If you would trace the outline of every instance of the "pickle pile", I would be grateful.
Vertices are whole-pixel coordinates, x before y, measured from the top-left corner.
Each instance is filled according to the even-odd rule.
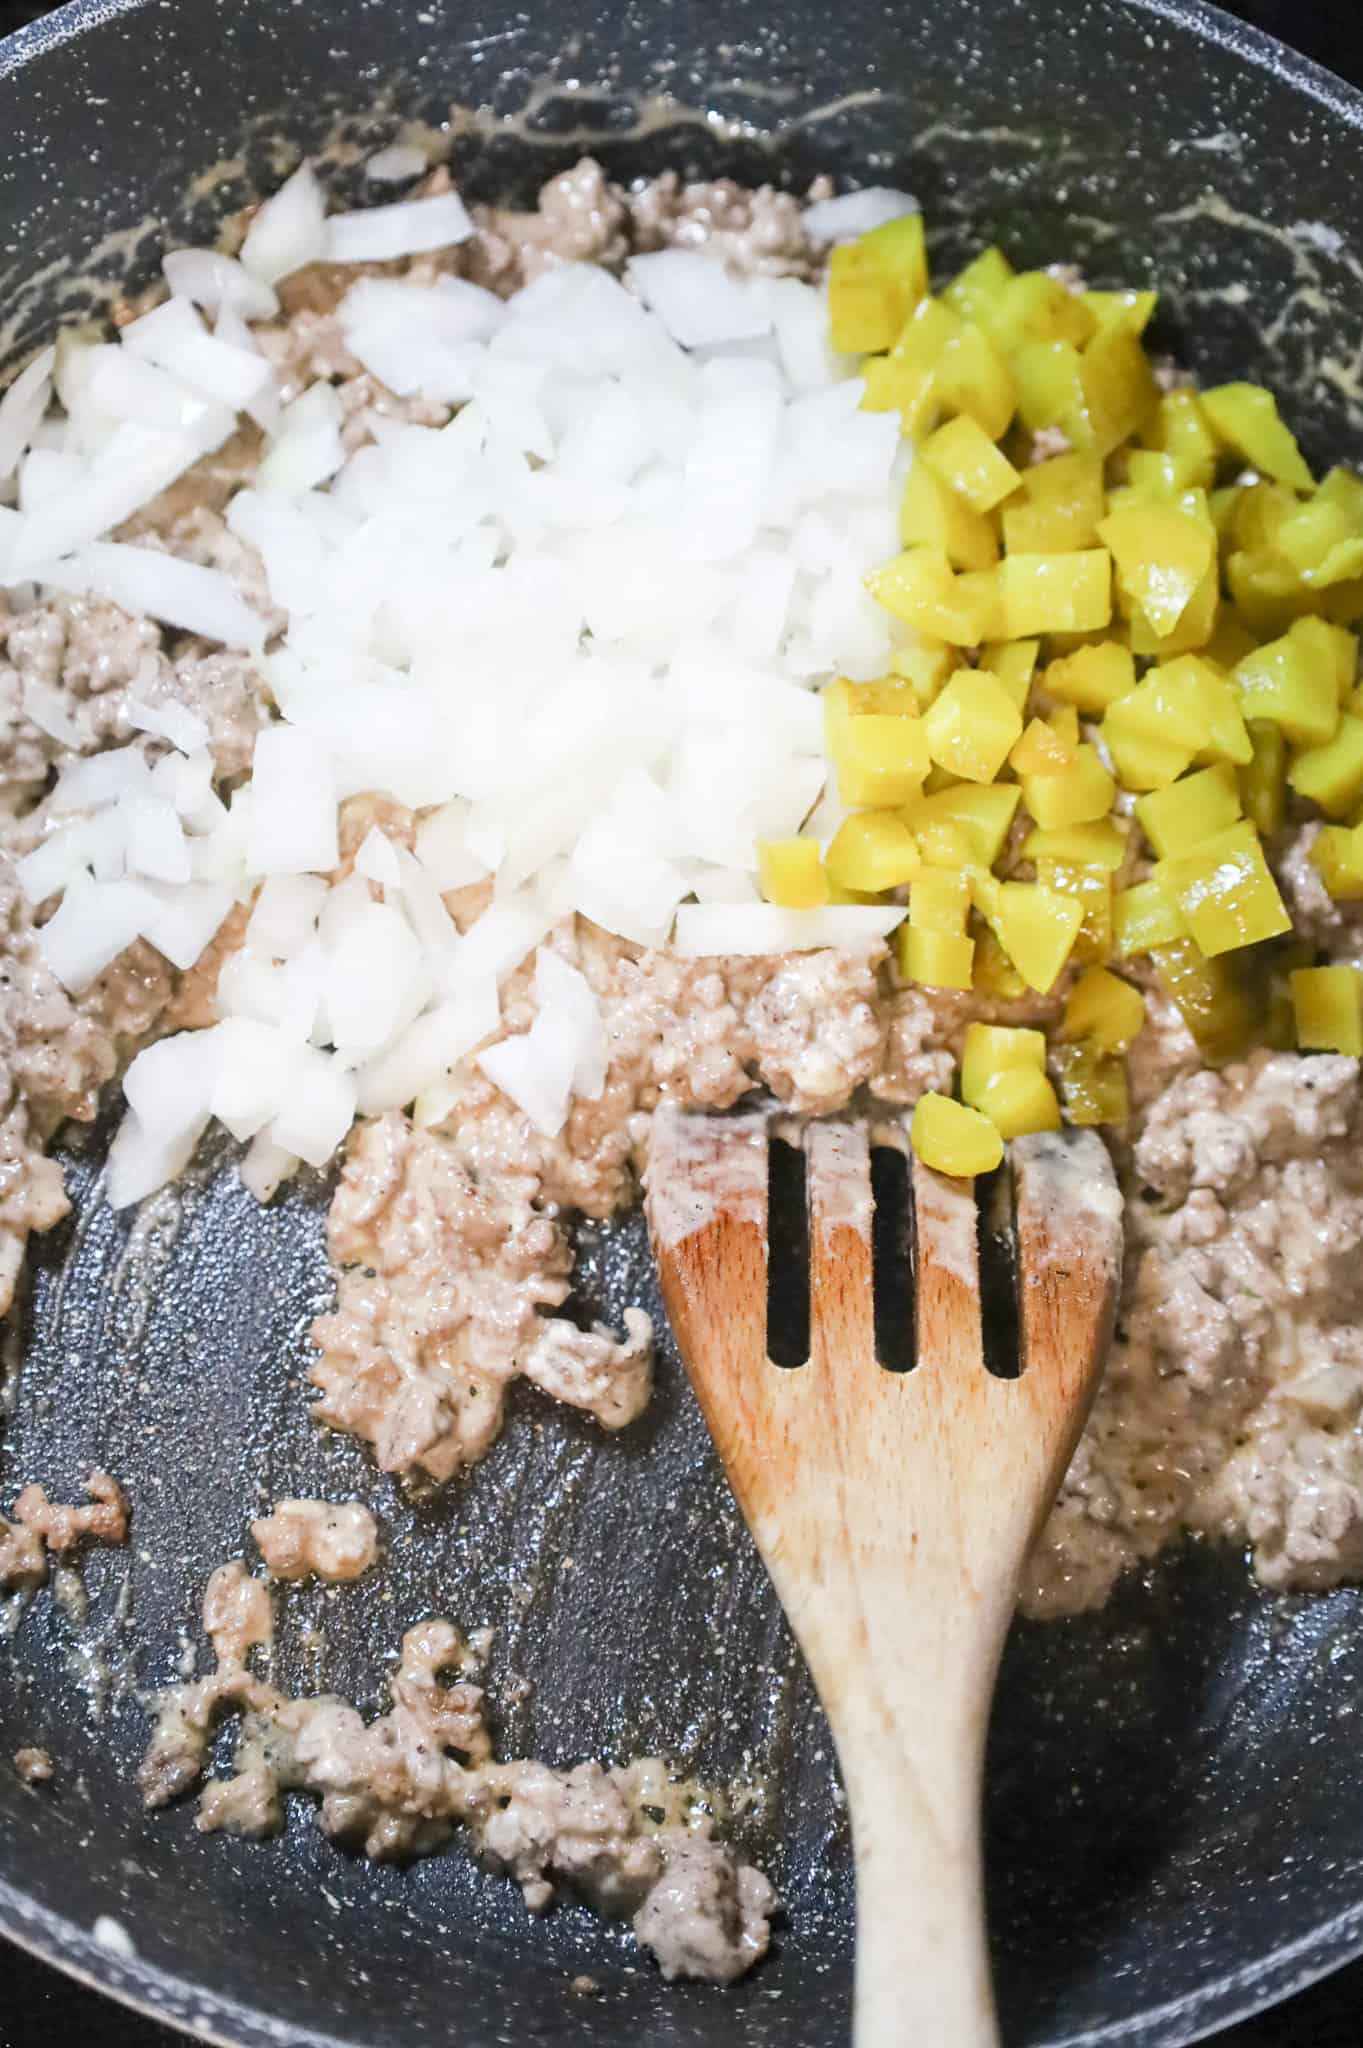
[[[913,1120],[917,1150],[943,1171],[974,1174],[998,1163],[1003,1140],[1060,1123],[1120,1124],[1129,1111],[1124,1056],[1143,1021],[1143,995],[1119,968],[1139,957],[1182,1014],[1209,1065],[1239,1057],[1255,1042],[1363,1054],[1363,977],[1351,966],[1316,966],[1299,947],[1265,851],[1294,816],[1325,818],[1312,855],[1332,897],[1363,900],[1363,708],[1355,624],[1363,615],[1363,481],[1341,466],[1316,482],[1270,392],[1252,384],[1162,389],[1141,339],[1157,304],[1154,292],[1073,290],[1049,272],[1018,272],[991,248],[934,296],[920,216],[907,216],[833,250],[828,284],[832,346],[862,359],[866,409],[897,411],[914,450],[900,505],[901,552],[867,578],[871,595],[899,621],[891,672],[876,681],[835,680],[823,693],[827,749],[847,815],[825,849],[814,837],[763,843],[759,871],[767,899],[790,907],[908,899],[895,957],[904,981],[1000,1001],[1048,991],[1077,968],[1053,1042],[1038,1031],[974,1024],[966,1042],[958,1101],[927,1097]]]

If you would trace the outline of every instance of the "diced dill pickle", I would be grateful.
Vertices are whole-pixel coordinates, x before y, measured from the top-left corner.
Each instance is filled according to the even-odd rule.
[[[1333,737],[1339,717],[1339,699],[1334,664],[1325,652],[1310,645],[1306,639],[1287,634],[1246,655],[1236,666],[1232,674],[1245,720],[1266,719],[1278,724],[1295,744],[1306,747],[1320,746]]]
[[[1341,818],[1354,809],[1363,795],[1363,719],[1346,713],[1342,716],[1333,738],[1321,746],[1301,751],[1295,756],[1287,780],[1297,795],[1314,802],[1331,818]]]
[[[1082,919],[1070,956],[1075,964],[1104,963],[1111,958],[1113,950],[1112,912],[1113,893],[1111,872],[1101,867],[1089,867],[1042,858],[1035,862],[1036,878],[1041,885],[1059,895],[1073,898],[1081,907]]]
[[[1138,431],[1158,402],[1159,393],[1150,363],[1138,338],[1119,323],[1102,328],[1084,350],[1080,359],[1080,406],[1060,421],[1074,446],[1106,457]]]
[[[1009,359],[1014,378],[1019,415],[1024,426],[1033,433],[1060,426],[1075,416],[1083,403],[1081,360],[1078,350],[1071,342],[1026,339],[1011,350]]]
[[[992,783],[1021,733],[1021,714],[1002,684],[987,670],[962,668],[952,676],[922,720],[933,762],[974,783]]]
[[[1140,610],[1158,636],[1171,635],[1214,563],[1216,548],[1215,532],[1209,521],[1176,504],[1147,500],[1107,516],[1099,525],[1099,537],[1112,553],[1117,590],[1126,610]]]
[[[930,987],[964,990],[972,988],[975,943],[966,935],[927,930],[905,923],[896,930],[897,956],[901,976],[907,981]]]
[[[1363,901],[1363,826],[1345,827],[1328,825],[1321,828],[1310,848],[1310,856],[1330,897],[1336,901]]]
[[[1339,704],[1343,705],[1357,685],[1359,678],[1359,636],[1342,626],[1314,616],[1306,616],[1296,620],[1289,629],[1288,638],[1306,650],[1313,660],[1328,665],[1334,674]]]
[[[994,932],[986,928],[981,932],[976,944],[973,983],[976,994],[997,1002],[1020,1001],[1027,993],[1027,986],[1002,947]]]
[[[971,860],[989,869],[1001,853],[1022,794],[1016,784],[982,784],[960,783],[949,788],[915,798],[901,811],[905,822],[919,843],[926,862],[944,864],[949,849],[943,833],[949,832],[964,839]]]
[[[1009,552],[1065,552],[1091,547],[1096,543],[1098,523],[1104,515],[1102,460],[1090,453],[1077,451],[1048,459],[1023,471],[1021,490],[1002,508],[1004,539]]]
[[[996,929],[999,940],[1028,986],[1040,993],[1048,993],[1067,961],[1084,918],[1081,902],[1038,884],[1008,882],[1002,885]]]
[[[1069,292],[1064,283],[1042,270],[1017,273],[985,309],[982,316],[990,320],[993,331],[1010,347],[1028,338],[1046,342],[1062,341],[1081,348],[1096,333],[1098,325],[1093,310],[1086,305],[1082,296]]]
[[[906,478],[900,507],[899,532],[903,547],[926,546],[942,550],[954,569],[986,569],[999,560],[1000,547],[991,518],[977,511],[958,493],[949,487],[928,463],[915,460]]]
[[[903,434],[914,439],[931,430],[940,413],[933,369],[916,362],[904,361],[892,353],[867,356],[862,365],[863,391],[860,408],[869,412],[899,412]]]
[[[965,873],[924,867],[914,877],[910,884],[909,924],[916,929],[954,936],[964,933],[970,905],[968,880]]]
[[[1252,748],[1252,760],[1238,771],[1243,812],[1264,836],[1272,837],[1281,831],[1284,823],[1287,756],[1287,740],[1281,727],[1267,720],[1249,720],[1248,731]]]
[[[876,894],[909,883],[922,864],[916,841],[900,817],[894,811],[867,811],[854,814],[843,821],[828,848],[824,863],[829,881],[842,888]]]
[[[1208,958],[1290,931],[1292,922],[1265,860],[1256,830],[1249,821],[1243,820],[1210,837],[1188,853],[1160,861],[1154,877],[1177,900],[1197,944]]]
[[[1144,289],[1102,290],[1088,289],[1081,294],[1083,302],[1094,315],[1100,330],[1114,324],[1122,326],[1135,335],[1142,334],[1152,317],[1158,302],[1157,291]]]
[[[955,646],[973,647],[992,637],[997,637],[998,595],[993,571],[954,576],[946,553],[939,549],[915,546],[866,576],[866,588],[879,603],[923,636]]]
[[[1072,751],[1080,745],[1080,727],[1078,709],[1071,704],[1059,703],[1046,714],[1046,723],[1064,745]]]
[[[935,430],[923,443],[918,454],[948,485],[979,513],[987,513],[1019,487],[1022,477],[975,420],[962,414]]]
[[[1103,548],[1056,554],[1023,553],[1006,556],[996,571],[1003,638],[1024,638],[1042,634],[1097,631],[1109,624],[1111,617],[1111,558]]]
[[[1102,966],[1092,966],[1079,978],[1067,999],[1061,1028],[1067,1039],[1092,1042],[1108,1053],[1126,1053],[1144,1024],[1146,1006],[1139,990]]]
[[[759,882],[764,896],[771,903],[790,908],[817,908],[829,903],[829,889],[817,840],[798,838],[758,841]]]
[[[1046,1063],[1046,1040],[1044,1032],[1033,1029],[972,1022],[967,1028],[963,1046],[960,1085],[962,1099],[972,1106],[979,1106],[978,1097],[988,1082],[1002,1072],[1029,1070],[1044,1074]]]
[[[1131,1113],[1125,1060],[1090,1043],[1059,1043],[1052,1049],[1052,1061],[1058,1076],[1066,1118],[1071,1124],[1083,1127],[1125,1123]]]
[[[1029,1134],[1060,1129],[1060,1108],[1053,1085],[1045,1072],[1028,1068],[1007,1070],[993,1075],[984,1085],[975,1106],[987,1117],[1003,1140],[1008,1141]]]
[[[1132,652],[1138,656],[1154,656],[1163,660],[1187,652],[1204,650],[1214,635],[1221,607],[1219,564],[1214,554],[1206,573],[1197,586],[1176,626],[1165,635],[1157,631],[1145,612],[1138,608],[1131,613],[1128,629]]]
[[[1163,789],[1140,797],[1134,807],[1137,818],[1160,858],[1188,852],[1241,817],[1240,793],[1234,768],[1229,763],[1220,763],[1184,777]]]
[[[1003,1141],[992,1123],[978,1112],[941,1094],[928,1093],[918,1099],[910,1127],[912,1147],[923,1164],[938,1172],[957,1178],[972,1178],[993,1171],[1003,1160]]]
[[[1074,762],[1075,745],[1042,718],[1033,718],[1027,723],[1020,738],[1008,757],[1008,764],[1017,776],[1057,774]]]
[[[914,306],[925,296],[929,284],[923,216],[915,214],[900,217],[865,233],[853,242],[834,246],[829,259],[829,306],[832,346],[841,353],[865,354],[888,350],[898,338]]]
[[[1059,771],[1029,774],[1022,776],[1023,800],[1029,812],[1044,831],[1098,821],[1109,813],[1116,795],[1116,782],[1092,745],[1085,743],[1075,749],[1072,761]]]
[[[979,665],[994,674],[1022,713],[1025,709],[1039,653],[1039,640],[1027,639],[992,643],[981,649]]]
[[[889,714],[852,714],[838,735],[833,756],[841,799],[848,806],[893,806],[905,802],[920,790],[929,765],[928,745],[921,720]]]
[[[1290,975],[1297,1043],[1302,1049],[1337,1052],[1356,1057],[1363,1056],[1363,975],[1358,968],[1346,965],[1301,968]]]
[[[1164,393],[1144,429],[1141,437],[1148,448],[1161,451],[1173,461],[1182,486],[1197,485],[1210,490],[1214,481],[1219,450],[1215,435],[1197,393],[1189,388]]]
[[[1202,650],[1205,657],[1224,670],[1231,670],[1246,655],[1254,651],[1258,643],[1233,608],[1222,603],[1214,632]]]
[[[1074,652],[1048,664],[1043,676],[1043,684],[1047,692],[1089,714],[1101,714],[1118,698],[1130,692],[1135,686],[1134,661],[1130,650],[1115,642],[1109,641],[1078,648]]]
[[[1120,782],[1129,790],[1154,790],[1174,782],[1191,764],[1206,735],[1195,704],[1190,705],[1180,691],[1160,687],[1157,671],[1107,708],[1102,725],[1102,735]]]
[[[1188,925],[1179,906],[1155,880],[1147,880],[1115,893],[1113,901],[1114,950],[1124,956],[1150,951],[1188,937]]]
[[[1001,351],[982,327],[968,323],[946,343],[936,367],[936,389],[942,405],[948,412],[972,419],[990,440],[998,440],[1006,432],[1016,409],[1016,392],[1012,373]]]
[[[1121,867],[1126,854],[1128,828],[1125,820],[1108,817],[1097,821],[1051,830],[1035,829],[1027,835],[1020,848],[1021,858],[1034,861],[1051,860],[1078,867],[1096,867],[1113,873]]]
[[[1353,508],[1321,489],[1280,524],[1274,537],[1273,545],[1308,587],[1322,590],[1363,573],[1363,530]]]
[[[1313,488],[1313,477],[1301,454],[1294,436],[1280,417],[1275,399],[1265,387],[1241,382],[1216,387],[1201,393],[1203,409],[1219,441],[1261,474],[1296,489],[1308,491]]]
[[[888,663],[892,672],[905,680],[912,690],[919,709],[926,709],[961,660],[955,649],[941,642],[921,637],[914,632],[893,649]]]
[[[964,321],[977,320],[983,311],[997,300],[1015,273],[1007,258],[999,248],[991,246],[982,251],[945,289],[942,295],[946,302]]]

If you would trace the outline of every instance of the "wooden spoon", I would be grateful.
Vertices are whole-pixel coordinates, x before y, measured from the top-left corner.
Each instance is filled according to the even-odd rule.
[[[708,1117],[663,1109],[655,1121],[647,1180],[649,1224],[671,1326],[734,1491],[809,1664],[835,1738],[850,1810],[858,1894],[856,2048],[989,2048],[998,2041],[983,1911],[979,1802],[991,1693],[1024,1559],[1063,1475],[1089,1406],[1113,1322],[1121,1259],[1121,1198],[1105,1146],[1091,1131],[1021,1138],[1011,1148],[1022,1373],[1008,1380],[985,1370],[974,1187],[912,1164],[916,1291],[916,1365],[907,1373],[877,1363],[873,1327],[870,1138],[863,1123],[811,1121],[804,1130],[810,1247],[810,1344],[807,1364],[787,1370],[768,1362],[768,1118]]]

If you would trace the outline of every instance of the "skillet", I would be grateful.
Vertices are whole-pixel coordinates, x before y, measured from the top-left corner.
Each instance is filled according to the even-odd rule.
[[[33,1475],[68,1493],[96,1460],[120,1476],[135,1503],[131,1551],[91,1557],[85,1622],[44,1599],[0,1658],[0,1755],[40,1742],[58,1759],[58,1787],[40,1799],[0,1767],[0,1930],[120,1997],[241,2048],[363,2042],[382,2048],[505,2043],[820,2048],[844,2038],[850,1977],[851,1871],[821,1716],[666,1343],[653,1411],[623,1438],[603,1443],[577,1418],[524,1399],[488,1461],[433,1505],[409,1505],[348,1440],[324,1438],[306,1419],[307,1324],[327,1298],[323,1183],[296,1186],[264,1214],[238,1187],[226,1152],[206,1152],[185,1188],[120,1219],[98,1197],[109,1118],[62,1154],[76,1212],[38,1251],[9,1352],[0,1500]],[[1163,341],[1201,371],[1272,381],[1315,458],[1363,457],[1363,273],[1347,242],[1363,212],[1363,99],[1195,0],[846,0],[835,16],[805,0],[767,9],[640,0],[529,0],[512,14],[484,0],[330,0],[312,10],[274,0],[82,0],[0,48],[0,353],[16,354],[66,314],[150,275],[163,240],[204,239],[218,216],[279,180],[279,140],[334,152],[341,186],[405,116],[451,125],[454,160],[474,197],[521,198],[589,146],[621,177],[658,171],[907,184],[923,198],[944,268],[995,238],[1023,262],[1077,259],[1097,282],[1161,285]],[[1236,1554],[1191,1545],[1125,1586],[1102,1615],[1013,1631],[990,1744],[990,1896],[1002,2003],[1018,2048],[1171,2048],[1266,2004],[1363,1950],[1363,1793],[1352,1750],[1363,1691],[1363,1595],[1274,1600],[1252,1588]],[[381,1705],[385,1659],[409,1623],[433,1611],[497,1630],[491,1684],[502,1751],[569,1759],[656,1750],[745,1792],[742,1833],[789,1901],[777,1957],[736,1991],[663,1986],[622,1937],[573,1907],[531,1924],[513,1893],[450,1854],[401,1872],[346,1861],[297,1809],[283,1838],[262,1848],[196,1835],[188,1810],[144,1818],[131,1779],[146,1727],[138,1694],[171,1678],[207,1571],[241,1549],[249,1515],[283,1492],[365,1497],[383,1518],[393,1563],[369,1584],[281,1596],[280,1680]],[[658,1308],[638,1217],[581,1236],[581,1308],[615,1317],[627,1301]],[[95,1941],[100,1915],[118,1922],[131,1954]]]

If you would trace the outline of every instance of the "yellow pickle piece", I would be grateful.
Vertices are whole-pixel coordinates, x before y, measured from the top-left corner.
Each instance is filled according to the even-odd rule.
[[[990,246],[973,259],[943,291],[943,299],[963,321],[976,321],[1000,297],[1005,287],[1016,273],[1005,254],[998,247]]]
[[[1112,903],[1113,891],[1111,874],[1101,867],[1087,867],[1043,858],[1035,861],[1036,879],[1044,887],[1060,895],[1072,897],[1081,906],[1082,920],[1072,948],[1071,959],[1076,964],[1107,961],[1113,953]]]
[[[1085,743],[1075,749],[1072,760],[1058,771],[1022,775],[1023,802],[1042,830],[1051,830],[1098,821],[1109,814],[1116,796],[1116,782],[1092,745]]]
[[[1298,751],[1286,779],[1298,796],[1314,802],[1331,818],[1339,819],[1355,809],[1363,795],[1363,718],[1345,712],[1332,739],[1319,746]]]
[[[1016,409],[1016,392],[1012,373],[1002,352],[983,328],[968,321],[946,342],[936,365],[936,390],[940,401],[947,412],[969,418],[992,440],[996,441],[1006,432]]]
[[[902,978],[908,982],[945,989],[968,990],[973,986],[975,942],[963,933],[956,934],[921,928],[905,922],[896,931],[897,959]]]
[[[1126,609],[1139,609],[1158,636],[1172,634],[1215,561],[1216,535],[1211,523],[1176,504],[1145,500],[1109,515],[1098,525],[1099,538],[1112,554],[1117,588]]]
[[[1136,987],[1101,966],[1092,966],[1079,977],[1066,1000],[1062,1028],[1065,1038],[1090,1041],[1108,1053],[1126,1053],[1146,1021],[1144,998]]]
[[[918,843],[925,862],[961,865],[960,849],[963,842],[968,859],[986,868],[992,867],[1002,851],[1022,794],[1017,784],[960,784],[918,797],[903,808],[902,817]]]
[[[1156,880],[1146,880],[1113,894],[1113,938],[1115,951],[1123,956],[1138,954],[1187,938],[1189,934],[1188,924],[1178,904]]]
[[[1326,824],[1318,833],[1310,848],[1310,856],[1330,897],[1337,901],[1363,900],[1363,825],[1350,828]]]
[[[972,1106],[978,1106],[977,1099],[988,1082],[1001,1073],[1028,1069],[1044,1074],[1046,1063],[1046,1041],[1044,1032],[1032,1028],[1003,1026],[973,1021],[967,1028],[963,1047],[960,1084],[962,1099]]]
[[[963,668],[953,675],[922,719],[932,762],[969,782],[991,783],[1004,764],[1022,732],[1022,718],[1011,696],[988,670]]]
[[[1045,1072],[1032,1069],[1017,1069],[994,1074],[984,1085],[974,1106],[987,1117],[1004,1141],[1035,1133],[1060,1129],[1060,1108],[1054,1087]]]
[[[1154,876],[1180,906],[1194,940],[1208,958],[1291,931],[1291,920],[1265,860],[1257,832],[1249,821],[1242,820],[1205,840],[1191,852],[1160,861]]]
[[[1137,819],[1160,858],[1186,853],[1234,822],[1241,817],[1240,791],[1235,771],[1229,764],[1221,763],[1188,775],[1159,791],[1140,797],[1134,806]]]
[[[1281,419],[1274,396],[1262,386],[1241,382],[1216,387],[1201,393],[1203,411],[1220,443],[1264,476],[1298,490],[1313,490],[1314,480],[1291,431]]]
[[[1285,735],[1280,727],[1268,721],[1251,720],[1247,728],[1251,744],[1251,759],[1239,771],[1240,796],[1244,813],[1265,837],[1272,837],[1282,830],[1285,817],[1286,783],[1288,749]]]
[[[1022,477],[985,431],[972,419],[961,415],[935,430],[921,445],[917,458],[927,464],[978,513],[988,513],[1019,487]]]
[[[1085,451],[1072,451],[1031,466],[1022,472],[1021,489],[1002,507],[1003,537],[1009,552],[1067,552],[1096,545],[1098,524],[1105,511],[1102,460]]]
[[[1059,1080],[1066,1118],[1077,1127],[1125,1124],[1131,1112],[1125,1060],[1090,1042],[1057,1044],[1052,1050],[1052,1061]]]
[[[1081,902],[1040,884],[1009,882],[1002,884],[995,928],[1000,942],[1028,986],[1043,995],[1054,985],[1070,954],[1084,918]]]
[[[767,901],[787,908],[820,908],[829,902],[829,887],[818,842],[813,839],[790,838],[758,841],[758,867],[760,888]]]
[[[1244,719],[1268,720],[1281,726],[1288,738],[1301,747],[1321,746],[1333,737],[1340,716],[1337,680],[1332,659],[1302,636],[1288,633],[1246,655],[1234,668],[1233,677]]]
[[[1040,651],[1040,643],[1035,638],[986,644],[981,650],[978,665],[994,675],[1013,700],[1020,712],[1025,712],[1028,698]]]
[[[1078,648],[1072,653],[1049,663],[1043,674],[1043,685],[1048,694],[1090,715],[1100,715],[1119,698],[1131,692],[1135,686],[1135,668],[1131,649],[1116,642],[1103,642]]]
[[[1057,554],[1025,553],[1006,555],[996,571],[1001,632],[997,637],[1026,638],[1043,634],[1093,632],[1107,626],[1111,619],[1111,559],[1106,549],[1089,549]]]
[[[1003,1162],[1003,1141],[994,1125],[976,1110],[938,1093],[924,1094],[916,1104],[910,1128],[911,1143],[918,1158],[932,1170],[957,1178],[971,1178],[991,1172]]]
[[[921,719],[880,713],[850,715],[836,738],[833,755],[841,801],[850,806],[895,806],[908,800],[920,790],[931,762]]]
[[[865,587],[877,601],[921,635],[958,647],[972,647],[997,636],[998,596],[993,571],[955,575],[943,548],[913,547],[868,574]]]
[[[914,878],[910,885],[909,908],[909,925],[916,929],[950,935],[964,934],[970,906],[969,882],[965,873],[924,867]]]
[[[869,231],[851,243],[834,246],[829,259],[828,293],[832,348],[842,353],[863,354],[888,350],[898,338],[915,305],[924,297],[929,286],[924,224],[920,213],[900,217]]]
[[[1296,1044],[1304,1050],[1330,1051],[1357,1057],[1363,1056],[1363,972],[1348,964],[1298,969],[1290,974],[1291,997],[1294,1015]]]
[[[1249,1048],[1259,1020],[1246,987],[1233,962],[1224,958],[1208,959],[1191,937],[1150,949],[1162,989],[1173,1000],[1207,1064],[1219,1067],[1243,1056]]]
[[[1019,850],[1022,858],[1037,862],[1049,860],[1083,868],[1095,868],[1114,872],[1122,866],[1127,850],[1129,829],[1126,820],[1110,816],[1098,821],[1051,830],[1035,829],[1026,836]]]
[[[909,883],[923,863],[913,834],[894,811],[865,811],[844,819],[828,848],[824,861],[828,880],[842,889],[876,894]]]
[[[977,570],[990,568],[999,559],[1000,543],[991,520],[976,510],[944,481],[928,463],[915,459],[906,478],[900,507],[899,532],[903,547],[927,546],[942,550],[954,569]]]

